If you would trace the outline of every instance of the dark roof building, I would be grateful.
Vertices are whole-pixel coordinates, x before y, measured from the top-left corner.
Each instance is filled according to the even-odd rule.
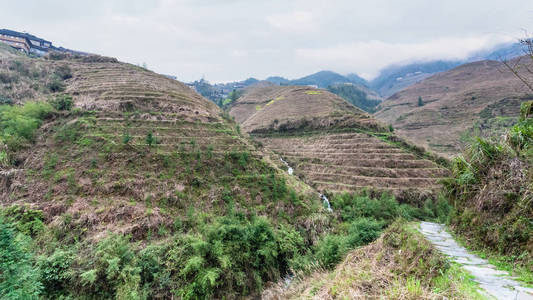
[[[40,56],[46,54],[52,46],[52,42],[43,39],[35,36],[28,33],[20,32],[15,31],[6,29],[0,29],[0,42],[3,42],[9,44],[15,48],[22,50],[26,52],[33,53]],[[14,39],[22,43],[24,43],[21,41],[25,40],[25,43],[29,46],[29,50],[19,44],[15,45],[9,41],[13,42]]]

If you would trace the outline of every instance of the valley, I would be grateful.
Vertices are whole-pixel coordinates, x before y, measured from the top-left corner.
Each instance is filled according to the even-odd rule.
[[[516,57],[515,44],[480,52],[463,60],[442,60],[390,66],[371,82],[353,73],[342,75],[328,70],[291,80],[278,76],[212,85],[203,79],[188,84],[116,58],[73,51],[52,51],[36,56],[0,42],[0,299],[491,299],[533,299],[533,173],[533,94],[524,83],[533,82],[530,70],[532,55]],[[516,69],[508,69],[503,62],[485,59],[502,53]]]

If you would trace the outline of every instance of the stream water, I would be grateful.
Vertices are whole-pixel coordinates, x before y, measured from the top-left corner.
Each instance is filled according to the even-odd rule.
[[[486,260],[468,252],[464,247],[460,246],[446,230],[444,225],[427,222],[420,223],[420,232],[440,251],[451,258],[451,260],[459,264],[474,277],[474,279],[488,296],[498,299],[533,300],[533,289],[524,287],[518,282],[512,279],[507,272],[498,270]]]
[[[287,162],[282,158],[279,159],[286,165],[288,169],[288,173],[289,175],[293,175],[293,170],[294,172],[293,168],[289,166],[288,162]]]
[[[321,199],[322,199],[325,206],[329,212],[333,212],[333,211],[331,207],[330,203],[328,199],[324,194],[320,194]]]
[[[323,201],[324,205],[329,212],[331,212],[333,211],[331,207],[330,203],[328,199],[324,194],[320,194],[320,197]],[[281,156],[280,159],[283,163],[288,169],[288,173],[289,175],[293,175],[294,169],[289,165],[287,161],[285,161]]]

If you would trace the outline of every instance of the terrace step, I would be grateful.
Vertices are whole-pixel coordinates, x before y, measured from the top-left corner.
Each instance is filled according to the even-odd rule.
[[[305,177],[308,180],[313,182],[318,181],[322,181],[335,182],[354,185],[357,186],[370,186],[387,188],[392,187],[400,188],[417,187],[425,188],[429,186],[437,185],[438,178],[402,178],[380,177],[373,177],[349,175],[308,172]]]
[[[387,168],[365,167],[341,166],[332,167],[332,166],[313,164],[304,164],[300,165],[297,165],[297,170],[301,170],[305,173],[314,172],[331,174],[350,175],[374,177],[408,178],[440,178],[449,176],[449,171],[442,168]]]
[[[310,163],[308,162],[316,163],[340,166],[368,167],[395,168],[433,168],[437,166],[436,164],[428,160],[406,160],[384,159],[358,159],[336,158],[323,158],[319,159],[305,158],[298,156],[286,156],[290,161],[294,161],[299,164]]]
[[[341,152],[333,153],[326,153],[316,152],[311,155],[306,155],[306,153],[290,153],[283,154],[288,157],[309,158],[316,158],[321,160],[324,159],[353,159],[357,160],[362,159],[373,159],[394,160],[398,161],[405,160],[416,160],[416,156],[406,153],[360,153],[356,152],[350,153],[339,153]]]
[[[314,181],[317,190],[321,192],[326,191],[334,193],[351,192],[359,192],[365,189],[370,190],[374,190],[391,191],[394,193],[412,189],[415,190],[426,191],[430,191],[439,189],[441,187],[438,185],[434,185],[430,186],[409,188],[405,187],[388,187],[386,188],[367,185],[357,185],[340,183],[323,181]]]
[[[275,149],[271,150],[278,153],[287,154],[302,154],[312,156],[316,153],[323,153],[327,154],[334,153],[344,153],[348,154],[353,153],[406,153],[402,150],[397,148],[360,148],[356,149],[352,148],[348,149],[326,149],[320,148],[320,150],[304,150],[294,151]]]

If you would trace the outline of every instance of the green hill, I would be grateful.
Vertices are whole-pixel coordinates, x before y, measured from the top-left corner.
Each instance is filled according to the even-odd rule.
[[[0,196],[2,207],[0,214],[0,241],[7,254],[19,257],[20,264],[1,275],[0,295],[38,294],[45,298],[67,297],[93,299],[113,298],[128,299],[180,297],[184,299],[257,295],[267,281],[275,281],[288,272],[294,253],[304,253],[328,227],[330,217],[317,194],[306,184],[288,175],[238,132],[239,128],[214,104],[201,97],[184,84],[138,67],[100,56],[31,58],[2,50],[0,72],[19,79],[1,84],[4,95],[17,100],[0,106]],[[61,87],[61,91],[46,88],[54,80]],[[13,91],[24,91],[29,88],[35,92],[23,97]],[[69,76],[59,77],[57,69],[70,70]],[[281,239],[295,239],[295,244],[281,243]],[[32,70],[41,70],[34,78]]]

